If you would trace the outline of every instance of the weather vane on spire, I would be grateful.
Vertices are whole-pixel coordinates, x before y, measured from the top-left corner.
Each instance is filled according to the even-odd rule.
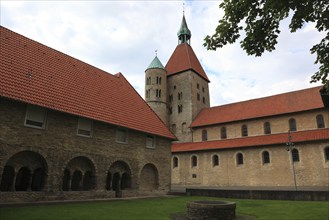
[[[185,2],[183,0],[183,16],[185,13]]]
[[[157,56],[157,48],[155,51],[155,55]]]

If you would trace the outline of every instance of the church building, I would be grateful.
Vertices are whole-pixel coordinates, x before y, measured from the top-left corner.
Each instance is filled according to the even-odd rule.
[[[171,181],[172,186],[191,187],[248,188],[265,188],[288,189],[301,188],[328,189],[329,185],[329,97],[321,87],[317,87],[240,102],[218,106],[210,107],[209,92],[209,80],[190,44],[191,34],[184,15],[178,34],[178,44],[165,67],[156,56],[145,72],[145,100],[174,134],[179,139],[172,144]]]

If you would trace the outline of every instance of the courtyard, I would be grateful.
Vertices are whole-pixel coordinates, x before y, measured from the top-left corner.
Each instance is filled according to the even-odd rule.
[[[0,220],[19,220],[23,219],[30,220],[59,220],[63,219],[78,220],[98,220],[107,219],[120,220],[139,219],[146,220],[185,219],[184,215],[186,211],[186,202],[196,200],[220,200],[236,202],[236,214],[238,220],[247,220],[260,219],[267,220],[271,219],[290,220],[327,220],[329,217],[329,202],[291,201],[265,200],[255,200],[227,199],[191,196],[164,196],[166,197],[148,198],[142,198],[116,199],[104,201],[76,202],[57,203],[40,203],[20,205],[2,205],[0,208]]]

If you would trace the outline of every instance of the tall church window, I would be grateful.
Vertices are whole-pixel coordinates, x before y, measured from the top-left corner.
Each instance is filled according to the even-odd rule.
[[[205,105],[205,97],[203,97],[203,102]]]
[[[183,110],[183,106],[182,105],[178,105],[178,113],[181,113]]]
[[[175,157],[173,157],[173,168],[179,167],[178,166],[178,162],[179,164],[178,159],[175,155]]]
[[[161,97],[161,89],[156,89],[156,97]]]
[[[293,162],[299,162],[300,160],[299,156],[299,152],[295,147],[293,150],[292,148],[291,154]]]
[[[265,122],[264,125],[264,134],[271,134],[271,127],[269,122]]]
[[[195,155],[191,157],[191,167],[196,167],[198,162],[197,159],[197,155],[196,157]]]
[[[296,120],[294,118],[290,118],[289,121],[289,130],[292,131],[296,131],[297,129],[296,124]]]
[[[214,167],[219,165],[219,156],[217,155],[213,155],[212,158],[212,166]]]
[[[171,116],[172,112],[172,107],[169,107],[169,113]]]
[[[150,89],[149,89],[147,90],[146,91],[146,98],[150,98]]]
[[[263,164],[267,164],[270,163],[270,155],[268,151],[263,151],[262,154],[262,158]]]
[[[316,116],[317,128],[325,128],[325,126],[324,119],[322,114],[320,114]]]
[[[200,95],[201,94],[197,93],[197,100],[200,101]]]
[[[156,77],[156,84],[162,85],[161,84],[161,77]]]
[[[221,130],[221,139],[226,139],[227,137],[227,132],[226,127],[222,127]]]
[[[174,134],[176,134],[176,124],[172,124],[172,129],[171,129]]]
[[[46,109],[44,108],[32,105],[28,105],[27,107],[25,121],[24,125],[28,127],[38,128],[43,129],[45,128],[46,118]]]
[[[207,134],[207,130],[202,130],[202,141],[207,141],[208,139]]]
[[[245,125],[242,125],[241,130],[241,134],[243,137],[248,136],[248,129],[247,125],[243,124]]]
[[[181,100],[182,98],[182,92],[179,92],[178,95],[178,100]]]
[[[244,160],[243,155],[242,153],[237,153],[236,157],[236,161],[237,165],[241,165],[244,164]]]
[[[169,95],[169,102],[171,103],[173,100],[173,95]]]
[[[151,77],[147,77],[146,80],[146,85],[150,85],[151,83]]]
[[[327,161],[329,161],[329,146],[324,149],[325,159]]]
[[[197,83],[197,89],[199,89],[199,83]]]
[[[182,132],[183,134],[186,133],[187,129],[187,126],[185,122],[183,123],[182,124]]]

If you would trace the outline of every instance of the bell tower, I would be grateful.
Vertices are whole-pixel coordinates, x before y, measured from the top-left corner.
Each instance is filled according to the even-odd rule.
[[[209,92],[208,82],[210,82],[206,74],[192,48],[190,44],[191,36],[191,32],[188,28],[184,13],[181,24],[177,34],[178,40],[178,44],[165,67],[167,74],[167,92],[168,120],[168,125],[171,130],[177,137],[179,142],[193,142],[192,130],[189,128],[192,122],[199,112],[204,108],[210,107]]]
[[[148,104],[157,114],[164,123],[168,126],[167,101],[167,77],[166,70],[156,55],[151,63],[145,71],[145,100]]]

